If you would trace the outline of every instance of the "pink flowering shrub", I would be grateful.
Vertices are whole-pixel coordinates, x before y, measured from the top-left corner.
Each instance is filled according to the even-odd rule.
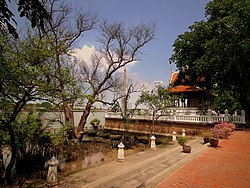
[[[229,123],[228,125],[232,130],[233,131],[236,129],[237,125],[233,123]]]
[[[226,138],[225,133],[223,129],[216,128],[212,128],[211,131],[213,135],[214,138],[221,139]]]
[[[227,138],[233,130],[234,130],[235,126],[232,126],[235,124],[225,123],[219,123],[221,124],[216,124],[211,130],[212,133],[215,138],[222,139]]]

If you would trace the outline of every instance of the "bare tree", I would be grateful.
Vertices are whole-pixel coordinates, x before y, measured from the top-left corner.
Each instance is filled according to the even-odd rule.
[[[83,13],[79,11],[71,9],[71,6],[63,1],[57,0],[47,0],[47,9],[52,18],[45,22],[45,32],[40,32],[41,38],[45,38],[49,43],[48,45],[50,49],[54,52],[54,58],[51,64],[51,72],[50,76],[53,81],[58,85],[58,90],[63,106],[65,117],[65,121],[71,125],[72,129],[74,129],[74,120],[72,108],[72,100],[74,101],[75,96],[75,92],[71,93],[67,90],[67,86],[69,85],[73,86],[75,82],[75,78],[71,71],[74,71],[74,69],[69,69],[69,66],[65,66],[65,63],[69,65],[69,59],[70,52],[73,48],[74,45],[84,32],[91,30],[97,22],[97,18],[96,15],[88,12]],[[76,91],[72,88],[71,86],[72,91]],[[72,135],[75,136],[75,134]]]
[[[121,78],[121,74],[119,75],[119,70],[128,64],[139,60],[137,56],[141,53],[141,49],[147,44],[154,38],[155,30],[155,25],[149,25],[141,24],[130,28],[126,28],[122,23],[116,23],[110,24],[104,21],[101,24],[100,28],[101,34],[98,40],[101,45],[101,50],[93,55],[90,62],[81,62],[80,68],[83,79],[89,86],[87,101],[85,106],[77,129],[79,134],[83,130],[88,116],[89,116],[92,107],[95,102],[100,100],[99,96],[100,97],[103,92],[110,90],[115,87],[122,83]]]

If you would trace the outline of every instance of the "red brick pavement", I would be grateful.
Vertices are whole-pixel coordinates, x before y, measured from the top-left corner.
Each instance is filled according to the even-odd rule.
[[[235,131],[230,135],[228,139],[220,140],[218,148],[214,148],[210,147],[209,149],[202,153],[190,162],[160,183],[156,188],[164,188],[179,187],[183,188],[187,187],[194,188],[222,188],[226,187],[239,188],[250,188],[250,130],[243,130],[241,131]]]

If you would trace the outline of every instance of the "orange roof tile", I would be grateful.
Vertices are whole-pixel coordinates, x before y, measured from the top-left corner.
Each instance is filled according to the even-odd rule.
[[[173,84],[171,85],[175,84],[175,83],[177,80],[179,73],[180,72],[172,72],[172,74],[170,80],[170,84]],[[205,80],[205,78],[204,77],[200,77],[196,80],[199,82],[204,82]],[[188,75],[185,76],[185,77],[188,81],[190,79]],[[185,81],[183,78],[181,82],[182,84],[185,83]]]
[[[189,92],[193,92],[202,91],[202,89],[198,87],[194,86],[188,86],[181,85],[177,86],[170,88],[170,92],[175,93]]]
[[[178,76],[179,72],[173,72],[170,79],[170,84],[174,84],[174,83],[176,80]]]

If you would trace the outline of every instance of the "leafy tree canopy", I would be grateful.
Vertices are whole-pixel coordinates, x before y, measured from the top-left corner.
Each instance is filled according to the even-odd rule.
[[[2,33],[6,33],[6,31],[7,31],[15,37],[19,36],[18,35],[16,31],[15,25],[17,25],[17,23],[15,19],[14,18],[15,14],[14,16],[13,9],[12,11],[9,7],[8,1],[9,3],[16,2],[17,4],[18,10],[20,14],[20,17],[25,17],[29,20],[30,20],[32,28],[36,27],[37,26],[43,28],[44,28],[44,21],[50,17],[48,13],[41,2],[41,0],[20,0],[16,1],[10,0],[1,0],[0,3],[0,30]]]
[[[206,12],[207,20],[195,23],[189,27],[190,31],[184,33],[178,36],[173,45],[175,51],[169,61],[176,64],[178,69],[189,75],[190,81],[195,84],[211,91],[215,91],[220,94],[226,91],[230,92],[233,98],[238,101],[243,109],[249,112],[250,110],[250,38],[250,0],[215,0],[208,3],[206,7]],[[205,77],[205,82],[201,82],[197,81],[202,77]]]
[[[158,87],[154,90],[150,91],[143,91],[136,103],[144,105],[148,108],[151,112],[150,112],[155,120],[159,118],[161,115],[165,115],[166,113],[167,107],[171,106],[173,102],[177,99],[177,96],[171,94],[168,89],[165,88],[161,86],[156,86]]]

